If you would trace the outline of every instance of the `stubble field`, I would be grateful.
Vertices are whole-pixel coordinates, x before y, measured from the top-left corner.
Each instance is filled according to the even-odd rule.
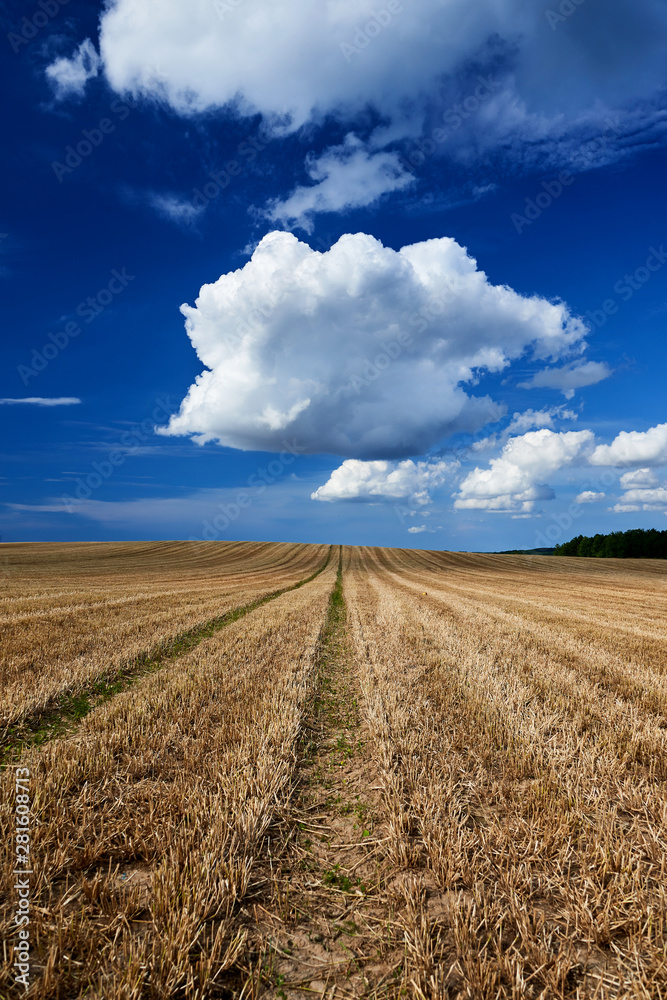
[[[667,567],[659,562],[496,556],[328,546],[176,542],[0,546],[6,569],[0,581],[0,739],[3,757],[3,962],[0,996],[39,998],[181,998],[411,997],[422,998],[667,998]],[[28,775],[29,910],[19,910],[16,869],[16,770]],[[18,912],[29,914],[29,988],[15,982]]]

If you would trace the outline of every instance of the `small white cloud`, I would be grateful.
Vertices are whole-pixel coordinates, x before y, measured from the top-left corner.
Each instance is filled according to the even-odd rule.
[[[352,134],[348,134],[343,144],[329,149],[317,159],[311,157],[307,163],[307,171],[315,185],[297,187],[290,196],[283,200],[276,199],[268,207],[266,214],[271,221],[297,226],[310,233],[313,229],[312,214],[320,212],[335,212],[368,206],[385,194],[405,188],[414,182],[414,178],[402,165],[396,153],[390,152],[369,153],[362,142]]]
[[[642,468],[624,473],[620,478],[620,483],[623,489],[642,488],[650,488],[659,485],[658,479],[650,468]]]
[[[82,95],[89,79],[96,77],[100,71],[101,60],[91,40],[87,38],[79,46],[71,58],[60,57],[47,67],[46,74],[56,89],[56,96],[60,99],[72,95]]]
[[[200,217],[204,210],[204,205],[196,205],[191,201],[172,194],[151,194],[148,199],[150,205],[161,216],[178,224],[187,226],[191,225]]]
[[[75,397],[55,397],[51,398],[39,397],[28,397],[24,398],[0,398],[0,405],[8,405],[23,404],[47,407],[53,406],[72,405],[81,404],[82,400]]]
[[[414,504],[423,505],[430,503],[430,490],[441,485],[446,479],[458,467],[458,463],[450,463],[445,461],[427,462],[415,462],[411,459],[396,463],[380,460],[366,462],[350,458],[333,472],[327,482],[310,495],[312,500],[329,501],[410,499]]]
[[[520,434],[532,429],[544,427],[553,429],[555,417],[562,420],[576,420],[578,415],[573,411],[568,409],[564,406],[560,406],[538,411],[532,409],[522,412],[515,412],[506,432],[509,435]]]
[[[662,505],[667,504],[667,487],[658,487],[649,489],[632,489],[627,491],[621,499],[627,503],[657,504]]]
[[[468,509],[530,513],[538,500],[554,499],[554,492],[544,481],[546,477],[584,455],[593,446],[594,436],[590,430],[557,433],[545,428],[508,440],[500,456],[491,460],[489,469],[476,468],[465,477],[455,498],[454,508],[459,510]]]
[[[437,529],[429,527],[425,525],[421,525],[408,528],[408,533],[415,534],[426,532],[435,533]]]
[[[644,432],[633,431],[629,432],[624,431],[620,432],[610,445],[601,445],[596,448],[591,457],[591,464],[595,465],[624,466],[640,466],[644,469],[667,465],[667,423],[655,426]]]
[[[608,508],[609,511],[617,513],[623,513],[636,512],[641,510],[641,506],[630,504],[618,503],[613,506]]]
[[[555,498],[554,490],[546,484],[537,484],[518,492],[502,494],[491,497],[481,497],[467,496],[460,493],[455,496],[454,509],[459,510],[479,510],[491,513],[509,513],[519,511],[526,513],[532,512],[537,501],[551,500]]]
[[[596,492],[587,490],[577,495],[574,501],[578,504],[596,503],[604,499],[606,494],[602,492]]]
[[[535,374],[528,380],[519,384],[519,388],[529,389],[536,388],[551,388],[560,390],[567,399],[573,398],[576,390],[580,388],[598,383],[612,375],[612,370],[605,363],[591,361],[583,363],[574,363],[558,368],[549,368]]]
[[[551,411],[536,411],[530,408],[527,412],[515,412],[507,429],[508,435],[512,435],[521,434],[534,428],[546,427],[553,429],[553,415]]]
[[[621,485],[626,491],[614,509],[620,512],[633,509],[641,509],[645,511],[663,511],[667,506],[667,485],[659,483],[658,479],[649,467],[644,467],[623,474],[620,479]]]
[[[495,448],[498,444],[498,435],[494,434],[475,441],[470,446],[470,452],[475,453],[481,453]]]

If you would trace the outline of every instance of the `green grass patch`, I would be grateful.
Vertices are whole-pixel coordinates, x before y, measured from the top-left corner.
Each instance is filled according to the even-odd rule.
[[[351,893],[359,891],[365,894],[365,887],[361,880],[357,877],[352,879],[347,875],[340,871],[340,864],[335,864],[332,869],[324,872],[322,880],[323,884],[337,889],[346,893]]]

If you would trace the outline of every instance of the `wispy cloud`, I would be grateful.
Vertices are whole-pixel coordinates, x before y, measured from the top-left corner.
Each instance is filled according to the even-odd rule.
[[[201,215],[204,210],[204,206],[172,194],[160,194],[152,193],[148,198],[149,205],[161,216],[180,225],[191,226]]]
[[[86,39],[79,46],[71,58],[59,58],[46,68],[46,75],[56,89],[56,96],[60,99],[72,95],[81,96],[84,92],[88,81],[99,74],[101,60],[90,39]]]
[[[0,398],[0,405],[10,405],[23,404],[49,407],[53,406],[72,405],[81,404],[82,400],[76,397],[26,397],[24,398]]]
[[[536,373],[527,381],[519,383],[519,388],[529,389],[538,388],[551,388],[560,390],[567,399],[573,398],[577,389],[596,384],[611,376],[612,370],[605,362],[588,361],[584,363],[574,363],[558,368],[549,368]]]
[[[416,181],[403,161],[416,166],[434,152],[466,167],[476,193],[487,192],[498,176],[499,160],[513,173],[568,168],[576,173],[622,160],[642,149],[663,147],[667,141],[663,95],[667,34],[667,8],[656,0],[610,0],[598,10],[592,4],[557,31],[565,7],[574,13],[584,0],[561,2],[557,11],[515,0],[423,0],[417,5],[393,1],[374,12],[370,3],[257,0],[188,4],[180,0],[109,0],[99,21],[100,55],[89,38],[84,40],[70,58],[59,58],[45,70],[60,95],[82,94],[88,81],[102,71],[113,91],[160,101],[184,117],[225,108],[240,118],[260,114],[273,137],[295,132],[307,123],[319,127],[327,118],[350,130],[375,117],[380,124],[370,137],[350,134],[343,144],[305,161],[312,184],[297,186],[287,198],[271,199],[265,209],[275,222],[311,227],[315,214],[371,205],[380,195],[403,190]]]
[[[389,192],[401,190],[414,183],[414,177],[405,170],[395,152],[382,152],[370,153],[358,137],[350,132],[342,145],[330,148],[317,159],[313,157],[308,159],[307,170],[315,185],[297,187],[286,200],[273,200],[266,213],[272,221],[296,225],[308,232],[313,230],[312,214],[323,212],[336,212],[369,206]]]

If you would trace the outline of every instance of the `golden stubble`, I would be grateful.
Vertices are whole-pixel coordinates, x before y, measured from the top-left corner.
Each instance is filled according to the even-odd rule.
[[[0,595],[0,731],[54,706],[63,695],[75,695],[101,680],[115,676],[142,654],[154,652],[175,637],[258,597],[289,586],[312,573],[326,556],[327,547],[264,543],[177,542],[171,543],[140,543],[6,546],[9,572]]]
[[[572,566],[574,590],[567,590],[568,560],[517,561],[365,549],[358,552],[347,580],[351,625],[369,720],[380,748],[394,864],[415,876],[406,882],[406,953],[413,973],[408,978],[417,994],[493,997],[659,996],[667,978],[664,954],[667,893],[664,832],[667,815],[664,680],[652,661],[663,663],[667,647],[665,570],[661,567],[638,568]],[[645,657],[645,621],[639,622],[633,639],[633,619],[622,612],[624,582],[634,600],[643,589],[645,617],[652,621],[652,658]],[[567,601],[574,604],[572,630],[567,629]]]
[[[335,979],[340,996],[392,996],[477,998],[656,998],[667,995],[666,925],[667,907],[667,571],[658,563],[487,556],[346,547],[344,554],[346,691],[358,693],[359,732],[348,718],[346,741],[364,746],[354,764],[355,787],[373,789],[373,855],[378,891],[363,909],[373,926],[359,941],[355,987]],[[323,574],[253,611],[91,711],[70,734],[24,751],[21,762],[32,770],[36,971],[29,998],[300,997],[303,988],[271,980],[266,968],[292,967],[294,960],[253,952],[246,906],[272,895],[272,839],[303,823],[296,776],[304,771],[304,721],[318,696],[317,650],[339,561],[335,553]],[[87,571],[57,576],[59,552],[47,568],[35,561],[29,581],[2,604],[25,616],[36,643],[42,619],[73,607],[72,632],[83,644],[92,642],[93,617],[106,604],[129,621],[142,600],[164,602],[158,629],[176,628],[210,612],[303,580],[324,563],[328,547],[229,544],[223,566],[206,547],[191,552],[172,573],[159,546],[126,548],[114,573],[91,551]],[[284,939],[307,929],[293,899],[270,916],[282,921]],[[133,634],[129,625],[99,658],[128,655]],[[331,872],[350,866],[349,854],[335,855],[335,840],[321,852]],[[1,835],[11,840],[11,801],[0,808]],[[312,799],[326,812],[330,792],[311,788]],[[342,912],[355,897],[338,878]],[[2,917],[5,940],[12,940],[10,903]],[[283,849],[282,859],[304,857],[297,834],[293,850]],[[27,669],[37,685],[49,657]],[[327,939],[317,941],[319,961],[328,949]],[[58,691],[66,672],[49,680]],[[12,978],[5,966],[2,996]],[[17,633],[4,649],[18,650]]]
[[[24,753],[20,763],[31,769],[34,865],[39,874],[33,892],[32,938],[39,954],[31,997],[73,996],[126,997],[201,996],[238,957],[244,940],[233,928],[234,907],[247,891],[255,859],[273,817],[288,797],[303,708],[310,691],[315,648],[335,575],[334,562],[305,587],[281,596],[201,643],[197,648],[90,713],[72,735]],[[10,838],[11,809],[7,802],[2,811],[3,834]],[[2,920],[6,939],[11,938],[9,909]],[[10,857],[4,870],[6,884],[11,884]],[[5,988],[12,979],[5,967]]]

